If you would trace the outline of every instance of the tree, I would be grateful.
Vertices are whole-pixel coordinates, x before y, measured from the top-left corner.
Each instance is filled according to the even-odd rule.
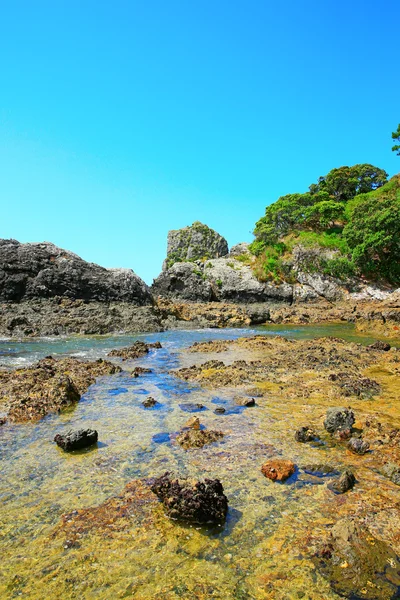
[[[320,192],[326,192],[334,199],[339,202],[347,201],[359,194],[375,190],[386,183],[388,175],[385,171],[370,164],[358,164],[351,167],[345,166],[331,170],[327,175],[319,178],[318,183],[310,186],[310,192],[313,194]]]
[[[392,132],[392,139],[395,141],[399,142],[398,144],[396,144],[392,147],[392,151],[397,152],[397,155],[400,156],[400,126],[400,122],[397,129],[395,132]]]
[[[344,204],[340,202],[336,202],[333,200],[328,200],[319,202],[310,207],[305,210],[304,225],[316,230],[321,231],[332,228],[339,222],[343,221],[344,215]]]
[[[398,187],[394,192],[361,195],[353,200],[348,209],[349,221],[344,229],[343,234],[352,252],[353,260],[364,273],[385,278],[391,282],[396,284],[400,283],[400,192]]]

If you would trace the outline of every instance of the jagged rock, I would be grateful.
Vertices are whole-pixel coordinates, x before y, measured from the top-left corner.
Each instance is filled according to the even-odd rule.
[[[304,443],[313,441],[318,438],[316,434],[311,428],[304,426],[298,429],[295,433],[295,441]]]
[[[149,397],[141,403],[146,408],[151,408],[158,404],[158,403],[153,397]]]
[[[368,348],[374,350],[384,351],[388,351],[391,349],[391,345],[387,342],[381,341],[379,340],[369,345]]]
[[[160,275],[155,279],[151,288],[154,295],[166,298],[200,302],[208,302],[215,299],[212,286],[210,282],[205,279],[203,272],[203,266],[188,262],[177,262],[166,270],[162,271]]]
[[[198,481],[194,485],[185,481],[181,483],[177,480],[173,481],[168,472],[154,481],[151,489],[163,503],[167,516],[174,520],[180,520],[195,524],[218,523],[224,523],[228,510],[228,501],[223,491],[223,487],[218,479],[213,480],[207,479],[202,482]]]
[[[185,424],[184,427],[193,429],[198,430],[200,430],[200,419],[197,417],[193,416],[188,419]]]
[[[167,269],[177,262],[182,262],[193,261],[206,258],[217,258],[228,254],[228,246],[227,242],[220,234],[198,221],[189,226],[178,230],[172,230],[168,232],[167,255],[163,269]]]
[[[354,487],[356,480],[354,474],[347,470],[342,473],[342,475],[337,479],[328,484],[328,488],[332,491],[337,494],[341,494],[345,493]]]
[[[369,443],[358,438],[352,437],[349,441],[347,445],[347,446],[353,453],[361,455],[365,454],[369,449],[370,447]]]
[[[289,284],[284,284],[276,286],[258,281],[253,272],[250,266],[244,264],[234,259],[224,258],[220,258],[204,262],[204,276],[212,284],[215,296],[218,300],[242,303],[281,302],[291,302],[293,298],[293,287]]]
[[[235,257],[245,255],[250,255],[251,253],[250,254],[249,244],[244,242],[235,245],[230,249],[229,254],[230,257]]]
[[[152,300],[149,288],[131,269],[106,269],[98,265],[87,262],[75,254],[47,242],[22,244],[15,240],[8,240],[2,239],[0,243],[0,301],[19,302],[24,299],[49,298],[57,296],[78,299],[103,301],[122,301],[140,305],[152,304]]]
[[[71,431],[64,435],[58,434],[55,436],[54,440],[60,448],[68,452],[70,451],[82,449],[90,446],[94,444],[98,441],[98,433],[96,430],[86,429],[87,430],[82,429],[75,431]]]
[[[159,349],[162,347],[160,343],[161,342],[147,343],[140,341],[136,341],[132,346],[123,348],[113,349],[107,356],[114,357],[119,357],[124,360],[135,359],[139,357],[144,356],[149,353],[150,349]]]
[[[221,439],[225,436],[221,431],[209,430],[204,430],[190,429],[179,434],[176,438],[177,443],[185,449],[194,448],[201,448],[205,445],[213,443]]]
[[[353,411],[347,408],[341,408],[335,407],[327,410],[326,417],[324,424],[325,429],[330,433],[334,433],[338,430],[344,430],[351,429],[355,421],[354,415]]]
[[[290,477],[295,471],[295,464],[289,460],[277,459],[272,459],[267,461],[263,464],[261,468],[261,472],[268,478],[274,481],[284,481]]]

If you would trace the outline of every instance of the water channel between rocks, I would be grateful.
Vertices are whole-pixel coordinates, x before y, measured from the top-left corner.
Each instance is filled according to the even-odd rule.
[[[336,446],[326,443],[319,445],[295,444],[293,430],[307,422],[312,407],[307,407],[307,400],[296,404],[274,402],[273,393],[262,405],[251,408],[233,407],[234,391],[205,389],[174,377],[169,371],[222,356],[181,352],[196,341],[234,338],[262,333],[304,340],[329,335],[367,344],[372,339],[358,335],[347,325],[217,330],[173,331],[150,335],[29,340],[18,342],[6,340],[0,341],[0,366],[23,367],[49,354],[54,356],[67,355],[88,359],[104,358],[112,348],[128,346],[135,340],[160,341],[163,347],[136,361],[114,361],[130,371],[135,365],[149,367],[153,372],[134,378],[126,371],[98,379],[73,409],[32,424],[7,425],[0,428],[1,479],[0,484],[0,598],[110,598],[160,599],[191,598],[247,599],[290,598],[330,599],[339,598],[307,552],[307,534],[322,534],[333,524],[342,508],[345,514],[348,495],[339,498],[327,491],[326,480],[297,471],[286,484],[273,483],[262,475],[260,465],[272,455],[293,460],[296,464],[325,463],[342,466],[349,460]],[[69,544],[65,536],[55,534],[64,513],[99,505],[120,494],[129,481],[161,475],[166,471],[189,478],[220,478],[230,503],[226,525],[217,527],[190,527],[168,521],[161,509],[156,525],[136,522],[135,528],[93,528],[76,544]],[[173,439],[191,414],[179,407],[187,402],[204,404],[205,409],[196,414],[207,428],[224,431],[224,440],[203,448],[184,451]],[[66,454],[53,443],[54,434],[87,427],[99,430],[99,444],[89,450]],[[386,485],[381,475],[372,471],[351,494],[368,495],[378,486]],[[243,358],[243,353],[231,350],[222,357],[225,363]],[[153,409],[144,409],[141,404],[150,395],[160,403]],[[389,398],[387,408],[393,418],[399,418],[400,410]],[[399,501],[399,492],[391,487],[387,493]],[[216,406],[225,406],[226,414],[214,414]],[[372,411],[374,401],[364,401]]]

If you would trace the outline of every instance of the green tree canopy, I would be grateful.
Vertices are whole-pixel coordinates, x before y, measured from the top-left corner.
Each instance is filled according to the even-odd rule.
[[[397,142],[399,143],[397,144],[396,144],[392,147],[392,151],[395,151],[400,157],[400,122],[397,129],[395,132],[392,132],[392,139]]]
[[[383,277],[394,283],[400,283],[400,188],[389,184],[379,193],[361,195],[353,200],[348,207],[349,222],[344,229],[343,234],[352,252],[353,260],[361,269],[364,273]]]
[[[337,201],[347,201],[359,194],[368,192],[376,189],[386,183],[388,175],[385,171],[370,164],[358,164],[351,167],[345,166],[331,170],[327,175],[319,178],[318,183],[310,186],[310,193],[315,193],[324,191]]]

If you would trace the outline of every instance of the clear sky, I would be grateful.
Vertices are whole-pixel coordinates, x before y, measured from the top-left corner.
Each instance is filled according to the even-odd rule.
[[[168,232],[200,220],[224,235],[230,245],[252,239],[251,231],[267,205],[283,194],[306,190],[309,184],[334,167],[369,162],[387,170],[391,176],[400,170],[400,158],[391,152],[391,133],[400,121],[399,0],[123,0],[1,0],[0,33],[0,174],[1,214],[0,237],[29,241],[51,241],[105,267],[131,267],[149,283],[160,272]]]

